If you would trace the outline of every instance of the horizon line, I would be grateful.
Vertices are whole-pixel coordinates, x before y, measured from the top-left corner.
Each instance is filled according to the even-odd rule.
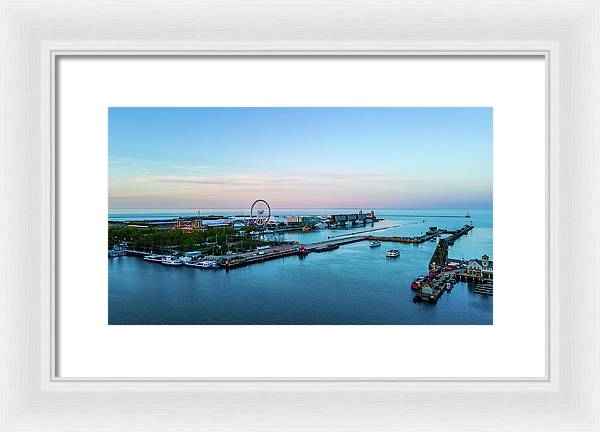
[[[493,206],[487,207],[389,207],[361,206],[342,207],[335,206],[331,207],[272,207],[272,210],[297,210],[330,209],[373,209],[396,210],[489,210],[493,209]],[[114,207],[109,209],[109,211],[116,210],[195,210],[243,210],[242,208],[236,207],[208,207],[204,208],[180,207]]]

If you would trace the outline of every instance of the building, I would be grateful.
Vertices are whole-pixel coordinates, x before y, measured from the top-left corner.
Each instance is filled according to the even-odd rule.
[[[233,223],[231,220],[227,219],[212,219],[208,220],[204,219],[206,220],[202,220],[202,226],[206,228],[214,228],[231,227]]]
[[[172,229],[176,231],[179,230],[179,231],[188,232],[200,231],[205,229],[202,224],[202,221],[198,219],[186,220],[178,218],[175,224]]]
[[[292,227],[297,227],[302,225],[302,217],[300,216],[285,216],[284,221],[285,219],[285,225]]]
[[[275,216],[271,216],[267,224],[268,225],[272,227],[283,226],[288,225],[288,221],[287,217]]]
[[[470,276],[485,280],[493,280],[493,261],[491,261],[487,255],[483,255],[480,259],[473,259],[468,261],[467,266],[467,275]]]

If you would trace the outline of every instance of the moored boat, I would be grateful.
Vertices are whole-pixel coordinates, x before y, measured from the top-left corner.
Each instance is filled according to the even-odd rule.
[[[173,256],[166,256],[162,258],[161,262],[163,265],[172,266],[181,266],[184,264],[183,263],[180,259]]]
[[[422,285],[425,281],[425,277],[423,276],[419,276],[413,281],[411,285],[411,289],[417,291],[421,289]]]
[[[112,249],[108,251],[108,257],[116,257],[125,256],[127,252],[127,244],[126,242],[122,242],[117,245],[113,245]]]
[[[303,246],[305,245],[302,245],[298,250],[298,254],[302,255],[306,255],[310,253],[310,251]]]
[[[216,261],[199,261],[197,262],[189,262],[184,263],[185,266],[193,268],[205,269],[218,268],[218,265]]]
[[[162,261],[163,256],[162,255],[154,254],[150,254],[143,257],[143,259],[144,261],[161,263]]]

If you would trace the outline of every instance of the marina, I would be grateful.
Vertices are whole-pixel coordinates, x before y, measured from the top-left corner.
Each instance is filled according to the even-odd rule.
[[[461,239],[477,228],[470,220],[461,227],[452,229],[428,224],[421,219],[417,222],[405,216],[400,224],[391,216],[379,222],[387,225],[375,228],[383,233],[375,236],[362,230],[358,227],[352,229],[333,227],[289,231],[284,234],[274,232],[268,233],[261,232],[259,237],[268,239],[269,243],[244,252],[223,254],[217,256],[195,252],[170,253],[165,255],[126,248],[124,243],[120,243],[118,249],[133,259],[167,268],[171,267],[175,272],[168,277],[173,278],[180,273],[185,277],[188,269],[203,275],[234,272],[241,269],[258,265],[257,270],[270,263],[280,262],[286,266],[296,266],[288,261],[293,257],[300,258],[302,263],[314,262],[317,256],[324,252],[329,256],[336,256],[343,250],[351,250],[355,253],[361,250],[369,250],[378,255],[402,266],[407,262],[407,269],[414,267],[414,254],[421,256],[420,247],[431,251],[421,270],[430,269],[425,276],[417,277],[420,272],[417,268],[412,274],[406,273],[407,282],[403,283],[399,280],[394,285],[398,286],[399,293],[412,293],[410,298],[402,300],[403,295],[396,295],[395,302],[407,302],[413,304],[437,305],[443,308],[449,307],[447,302],[440,306],[445,293],[454,299],[466,294],[490,298],[493,294],[493,282],[484,281],[481,273],[467,269],[469,261],[452,255],[452,249],[463,243]],[[405,245],[410,248],[403,252],[399,249],[381,249],[384,244]],[[332,234],[341,229],[349,231],[341,235]],[[461,286],[460,290],[453,289],[457,284]],[[395,250],[391,259],[388,253]],[[124,259],[120,256],[111,259]]]
[[[426,242],[417,244],[382,241],[381,247],[372,247],[364,234],[331,239],[341,229],[327,228],[287,233],[283,236],[270,235],[285,243],[279,250],[267,249],[249,251],[244,260],[236,261],[230,254],[227,267],[216,268],[184,266],[172,267],[145,261],[142,255],[150,253],[129,251],[127,255],[109,259],[109,280],[110,322],[114,324],[148,324],[165,322],[184,324],[254,323],[301,324],[363,323],[378,324],[488,324],[492,322],[492,296],[475,292],[475,275],[469,276],[458,268],[453,283],[440,294],[435,305],[427,301],[413,302],[416,292],[410,286],[417,276],[429,274],[429,263],[438,243]],[[491,213],[470,211],[475,228],[448,248],[448,266],[456,266],[491,250]],[[381,237],[419,237],[432,226],[457,229],[465,224],[464,214],[452,225],[453,218],[437,218],[434,211],[415,225],[415,219],[397,215],[392,211],[381,212],[385,221],[378,222],[382,228],[401,225],[381,231]],[[337,243],[338,247],[320,254],[309,250]],[[393,248],[401,251],[398,258],[385,258],[386,251]],[[203,255],[199,260],[212,260],[211,255]],[[301,244],[308,253],[298,254]],[[353,234],[352,228],[344,233]],[[290,246],[297,241],[296,248]]]

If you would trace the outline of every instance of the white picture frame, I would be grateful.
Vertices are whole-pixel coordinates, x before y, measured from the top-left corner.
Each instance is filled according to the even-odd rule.
[[[600,431],[600,328],[597,316],[600,298],[596,292],[595,268],[600,264],[597,242],[599,140],[600,6],[597,1],[534,1],[503,4],[488,0],[472,3],[436,1],[426,2],[360,1],[316,3],[308,0],[281,2],[198,1],[105,3],[66,0],[44,2],[5,2],[0,5],[2,25],[0,103],[0,195],[2,199],[0,237],[0,337],[1,355],[0,430],[305,430],[438,430]],[[55,221],[54,206],[54,64],[59,55],[225,55],[545,55],[547,67],[547,195],[548,377],[544,380],[302,380],[58,380],[54,373],[54,231]]]

